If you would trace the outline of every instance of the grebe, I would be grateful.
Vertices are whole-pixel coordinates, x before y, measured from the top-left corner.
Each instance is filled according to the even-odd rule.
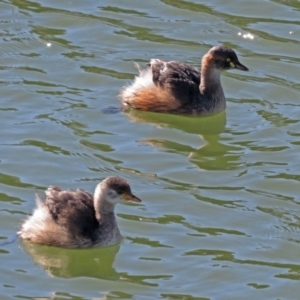
[[[245,71],[249,69],[240,63],[236,54],[232,49],[223,45],[212,47],[203,57],[200,72],[193,67],[181,62],[173,61],[166,62],[158,59],[151,59],[147,69],[141,69],[137,63],[136,66],[139,71],[139,76],[136,77],[132,84],[124,87],[119,94],[123,108],[129,107],[140,110],[167,113],[185,114],[206,115],[214,114],[224,110],[226,106],[226,102],[220,79],[221,71],[233,68]]]
[[[126,180],[116,176],[112,176],[107,178],[97,185],[94,194],[82,190],[70,191],[71,190],[64,191],[57,187],[51,186],[45,191],[46,199],[44,200],[37,195],[36,200],[37,206],[32,215],[22,224],[21,229],[18,233],[21,238],[34,243],[70,248],[84,248],[98,246],[105,246],[119,243],[122,239],[117,223],[114,211],[115,205],[123,200],[130,200],[136,202],[141,202],[140,199],[132,194],[130,186]]]

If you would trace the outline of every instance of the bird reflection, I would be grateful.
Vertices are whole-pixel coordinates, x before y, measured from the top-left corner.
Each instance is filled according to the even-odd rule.
[[[220,113],[212,116],[206,117],[201,117],[167,114],[161,114],[157,113],[140,111],[136,110],[130,110],[127,114],[130,120],[140,123],[152,123],[161,126],[173,128],[192,134],[200,134],[204,135],[211,134],[219,134],[223,132],[226,124],[226,110]]]
[[[30,243],[26,241],[21,241],[21,246],[23,250],[31,256],[34,262],[42,266],[43,268],[50,276],[66,278],[85,277],[89,277],[101,279],[114,280],[118,279],[120,275],[116,271],[113,266],[116,255],[120,249],[119,245],[110,247],[97,248],[91,249],[68,249],[46,246]]]
[[[199,168],[203,170],[224,169],[235,169],[240,156],[237,152],[241,147],[229,145],[221,135],[225,130],[226,122],[226,111],[209,117],[199,117],[183,116],[167,114],[162,114],[132,110],[128,112],[128,116],[132,121],[140,123],[151,123],[159,126],[172,128],[191,134],[199,134],[204,143],[205,144],[197,148],[163,139],[144,139],[142,142],[158,148],[163,148],[174,153],[179,153],[187,157],[191,163],[195,164]]]
[[[118,273],[113,266],[117,254],[120,248],[120,245],[106,247],[87,249],[70,249],[54,247],[31,243],[25,240],[21,241],[22,249],[31,256],[34,262],[40,265],[45,270],[48,275],[55,277],[65,278],[88,277],[113,281],[119,280],[133,283],[145,286],[158,286],[158,283],[152,281],[156,280],[165,280],[173,277],[170,275],[142,275],[131,274],[130,271]]]

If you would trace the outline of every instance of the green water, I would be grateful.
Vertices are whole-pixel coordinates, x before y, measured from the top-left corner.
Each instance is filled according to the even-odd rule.
[[[300,94],[299,75],[300,5],[298,1],[240,1],[184,1],[180,0],[144,1],[8,1],[0,1],[0,86],[1,90],[0,113],[0,270],[1,277],[0,299],[277,299],[299,299],[300,287],[300,201],[299,197],[300,163]],[[68,250],[28,244],[18,240],[11,242],[21,222],[34,208],[34,193],[52,185],[68,188],[81,188],[92,191],[98,182],[109,175],[119,175],[130,181],[134,193],[144,201],[137,205],[118,205],[117,218],[124,240],[120,246],[88,250]],[[107,114],[101,111],[110,106],[118,106],[117,93],[137,74],[132,61],[144,64],[152,58],[185,61],[198,68],[201,58],[208,49],[221,43],[232,47],[251,72],[230,71],[223,74],[222,82],[227,100],[226,112],[207,118],[184,117],[143,112]],[[253,34],[253,39],[243,35]]]

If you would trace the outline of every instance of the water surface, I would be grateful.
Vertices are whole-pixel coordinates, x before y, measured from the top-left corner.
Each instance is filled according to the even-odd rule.
[[[1,139],[0,144],[0,243],[1,299],[260,299],[297,299],[299,294],[300,265],[299,260],[300,247],[299,190],[300,111],[299,102],[300,5],[298,1],[183,1],[179,0],[145,1],[8,1],[0,1],[0,19],[1,25],[0,48],[1,95],[0,112]],[[51,184],[67,188],[82,188],[92,191],[98,182],[109,175],[120,175],[131,183],[134,193],[144,200],[140,205],[118,205],[117,218],[125,240],[121,245],[102,249],[66,250],[13,241],[20,223],[34,208],[34,192],[41,191]],[[104,114],[103,109],[120,105],[116,94],[137,75],[132,61],[145,65],[152,57],[168,60],[182,60],[198,68],[202,56],[211,47],[221,43],[233,47],[250,72],[231,71],[223,73],[222,82],[227,100],[226,112],[206,118],[167,115],[145,112]]]

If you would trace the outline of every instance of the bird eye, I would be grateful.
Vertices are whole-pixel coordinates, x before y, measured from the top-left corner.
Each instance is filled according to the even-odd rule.
[[[230,62],[232,60],[229,58],[227,58],[227,62]]]

